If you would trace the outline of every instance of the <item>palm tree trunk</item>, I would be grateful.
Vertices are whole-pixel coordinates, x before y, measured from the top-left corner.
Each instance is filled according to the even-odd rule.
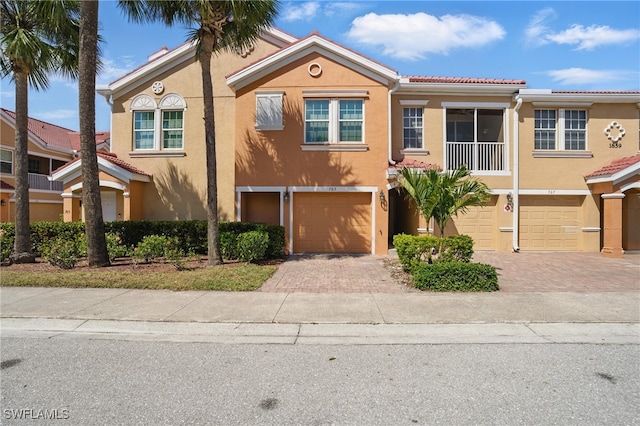
[[[106,266],[110,264],[106,244],[100,192],[99,175],[95,138],[95,84],[97,64],[98,16],[98,1],[82,1],[81,5],[80,24],[79,83],[80,133],[82,168],[82,184],[83,204],[85,212],[85,224],[87,239],[87,256],[89,266],[94,267]]]
[[[14,195],[15,201],[15,233],[14,252],[12,256],[12,261],[18,263],[31,263],[35,261],[35,257],[32,253],[30,238],[29,189],[28,178],[28,75],[23,72],[16,71],[14,75],[15,79],[16,101],[15,146],[15,191]]]
[[[217,197],[217,175],[215,129],[213,91],[213,86],[210,68],[213,49],[216,40],[214,35],[210,33],[205,33],[202,38],[201,43],[201,49],[199,55],[199,60],[201,67],[203,90],[204,110],[205,132],[206,154],[207,178],[207,202],[208,238],[208,265],[212,266],[223,264],[219,246],[219,231]]]

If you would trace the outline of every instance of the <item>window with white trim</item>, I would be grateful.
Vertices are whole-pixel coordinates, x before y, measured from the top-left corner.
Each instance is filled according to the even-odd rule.
[[[13,174],[13,152],[9,150],[0,149],[0,173],[7,174]]]
[[[465,107],[463,108],[449,108],[445,109],[446,123],[446,139],[445,144],[446,170],[456,169],[464,165],[471,171],[491,172],[508,170],[505,158],[505,108],[483,108]]]
[[[364,143],[364,101],[361,99],[307,99],[305,102],[305,143],[322,143],[326,144],[345,143]]]
[[[547,150],[582,151],[586,151],[587,147],[586,129],[587,121],[587,111],[583,109],[576,109],[572,110],[568,109],[536,109],[534,112],[534,150]]]
[[[410,107],[408,108],[403,108],[403,145],[404,149],[423,149],[423,113],[424,109],[421,107]]]
[[[256,130],[281,130],[284,128],[283,123],[283,92],[266,92],[262,93],[256,93]]]
[[[179,151],[184,149],[184,113],[187,105],[181,96],[174,94],[167,94],[156,104],[155,100],[149,95],[139,95],[131,102],[131,109],[133,113],[133,150],[154,152],[159,151]]]

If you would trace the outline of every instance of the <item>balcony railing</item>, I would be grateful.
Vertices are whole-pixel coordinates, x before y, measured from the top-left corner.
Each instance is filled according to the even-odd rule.
[[[58,181],[48,181],[48,175],[38,174],[32,173],[28,173],[28,177],[29,189],[45,190],[62,191],[63,189],[63,183]]]
[[[500,142],[446,142],[446,160],[448,170],[455,169],[465,164],[469,170],[476,171],[505,171],[504,143]]]

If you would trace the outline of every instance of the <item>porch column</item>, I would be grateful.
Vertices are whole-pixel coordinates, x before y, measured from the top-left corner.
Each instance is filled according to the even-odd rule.
[[[612,193],[610,194],[602,194],[601,196],[604,201],[603,206],[603,246],[601,253],[603,256],[615,258],[622,258],[624,251],[622,247],[622,202],[625,195],[621,193]]]
[[[124,193],[123,191],[123,200],[124,198],[123,207],[123,221],[127,221],[131,220],[131,206],[130,193],[125,191]]]
[[[74,220],[74,208],[73,201],[74,201],[72,193],[62,193],[61,196],[63,199],[63,222],[70,222]]]

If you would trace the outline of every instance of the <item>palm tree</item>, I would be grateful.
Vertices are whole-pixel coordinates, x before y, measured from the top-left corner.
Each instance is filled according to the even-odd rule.
[[[106,266],[110,264],[106,242],[101,202],[98,165],[95,138],[95,97],[96,75],[98,68],[98,0],[94,1],[83,1],[80,10],[80,23],[79,74],[79,105],[80,137],[82,165],[82,189],[83,205],[85,213],[85,230],[87,237],[87,258],[89,266],[96,267]]]
[[[258,38],[263,31],[269,27],[277,14],[278,4],[277,0],[237,0],[215,1],[200,0],[186,1],[144,0],[120,0],[119,5],[133,22],[162,22],[169,26],[180,23],[193,27],[189,34],[189,38],[196,43],[196,56],[201,66],[203,93],[207,174],[208,263],[210,266],[222,264],[222,258],[220,254],[217,197],[217,176],[213,86],[211,74],[211,61],[213,54],[224,50],[232,51],[238,48],[243,50],[250,47]]]
[[[47,89],[49,84],[48,75],[57,74],[73,78],[77,77],[77,60],[79,29],[78,18],[79,2],[74,0],[31,0],[27,1],[13,0],[2,0],[0,7],[0,70],[2,77],[10,76],[15,84],[15,112],[16,116],[15,135],[15,202],[16,208],[15,231],[15,243],[12,258],[15,262],[32,262],[36,260],[31,248],[30,235],[28,172],[28,86],[38,90]]]
[[[440,236],[443,237],[445,228],[449,220],[460,213],[465,214],[471,206],[482,206],[490,199],[490,190],[483,182],[476,178],[471,177],[470,171],[463,165],[459,168],[448,172],[441,172],[435,169],[426,169],[428,170],[404,168],[400,170],[398,181],[416,203],[421,213],[427,222],[433,217],[440,231]]]

